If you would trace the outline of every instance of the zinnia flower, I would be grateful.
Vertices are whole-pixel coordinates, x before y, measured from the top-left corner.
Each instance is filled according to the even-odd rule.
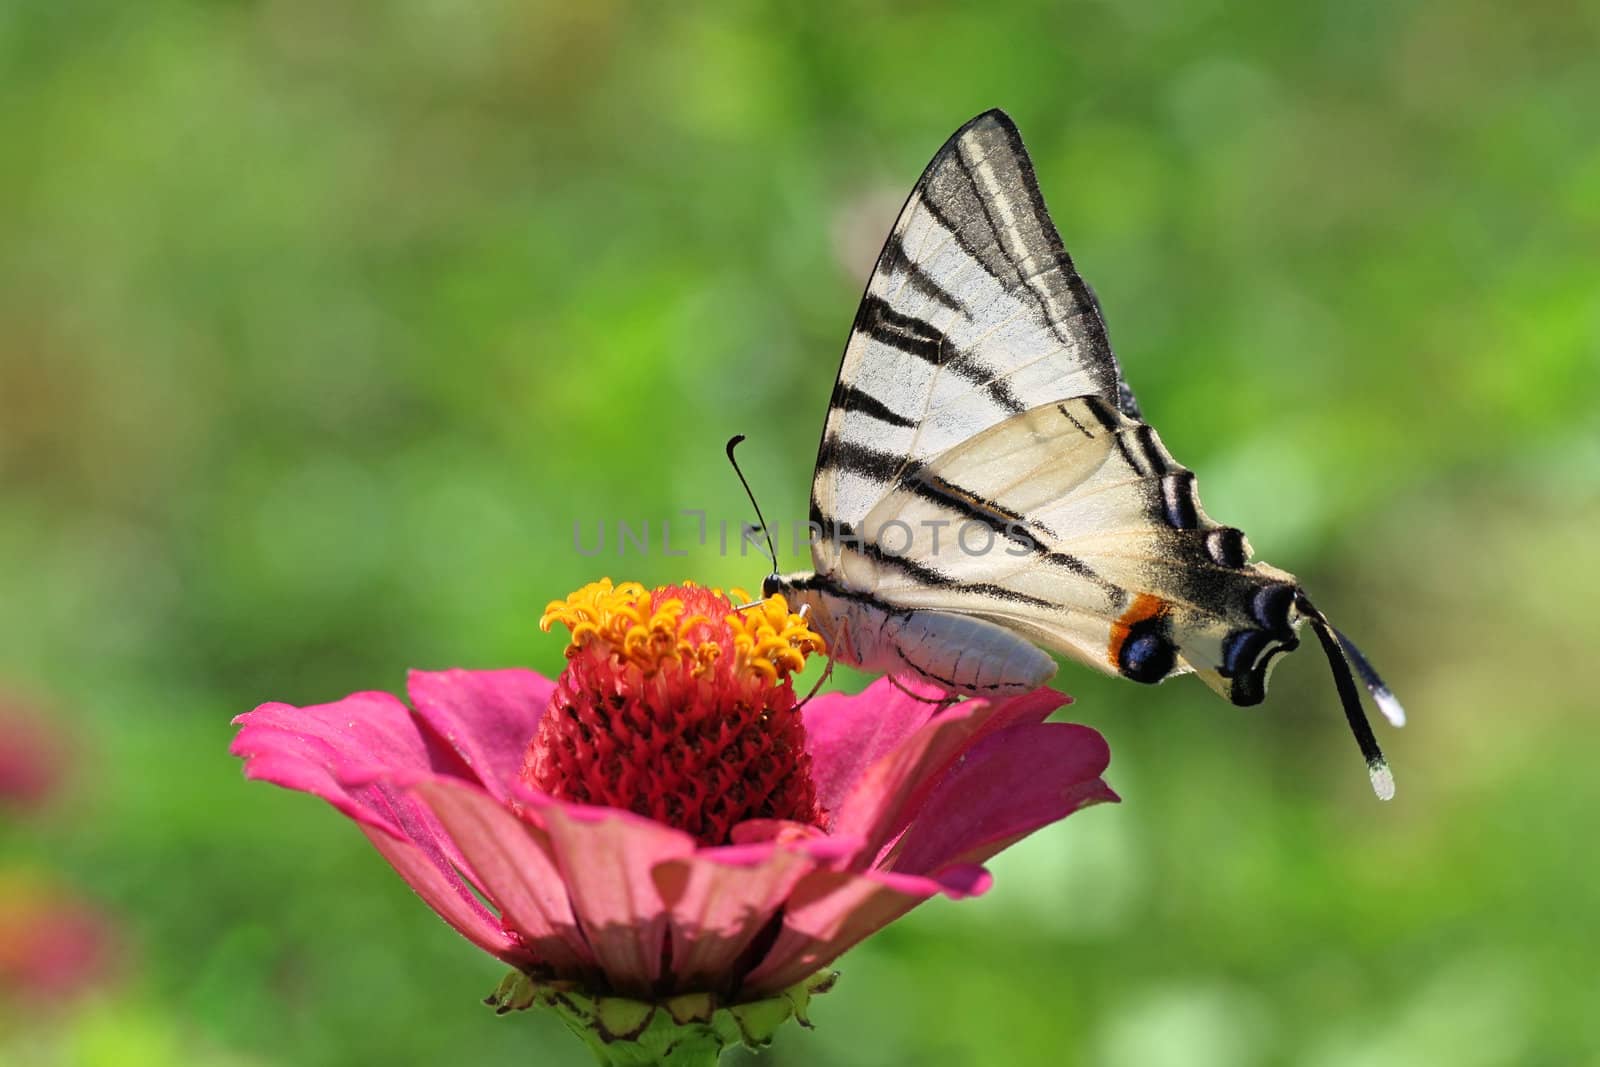
[[[824,694],[798,708],[791,678],[823,642],[777,596],[740,612],[720,592],[689,586],[655,589],[605,580],[550,605],[540,625],[560,622],[572,631],[565,670],[555,682],[527,670],[413,672],[407,684],[411,707],[389,694],[367,692],[308,708],[268,703],[241,717],[232,751],[246,760],[246,775],[320,796],[351,818],[426,903],[470,941],[516,969],[490,1000],[504,1010],[538,1001],[552,1005],[603,1055],[619,1041],[681,1051],[688,1032],[715,1049],[730,1040],[761,1041],[825,982],[818,972],[867,936],[932,896],[970,897],[990,887],[983,861],[1020,838],[1087,805],[1117,798],[1100,778],[1110,756],[1102,738],[1090,728],[1042,721],[1068,698],[1048,690],[1002,701],[971,700],[945,708],[879,681],[858,695]]]

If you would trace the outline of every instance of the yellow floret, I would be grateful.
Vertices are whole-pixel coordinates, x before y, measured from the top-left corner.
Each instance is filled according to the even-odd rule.
[[[753,671],[772,681],[777,681],[803,668],[807,654],[825,651],[825,643],[820,635],[810,628],[803,615],[790,612],[785,598],[778,594],[754,604],[744,610],[730,613],[724,619],[732,633],[739,667]],[[738,588],[730,591],[740,604],[749,602],[749,594]]]
[[[697,676],[712,670],[723,655],[727,638],[691,641],[689,635],[702,627],[717,631],[712,619],[701,613],[689,614],[684,600],[661,588],[651,592],[635,581],[615,585],[607,578],[586,585],[563,600],[551,601],[540,620],[541,629],[548,631],[555,622],[564,624],[572,634],[567,653],[570,657],[593,640],[604,641],[623,659],[649,675],[668,661],[690,661]],[[782,596],[775,596],[738,611],[729,611],[721,617],[732,645],[734,672],[778,683],[803,668],[807,654],[825,650],[823,639],[807,625],[803,615],[791,613]],[[731,594],[740,605],[749,599],[743,590],[734,589]],[[720,589],[709,592],[727,602]]]

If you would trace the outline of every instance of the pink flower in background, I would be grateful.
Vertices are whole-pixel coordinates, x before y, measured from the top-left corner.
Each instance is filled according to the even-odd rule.
[[[109,917],[44,874],[13,866],[0,867],[0,1006],[15,1001],[59,1003],[73,999],[107,980],[122,952],[117,927]],[[65,734],[40,713],[18,701],[0,698],[0,814],[7,808],[26,813],[43,806],[60,792],[67,775],[71,747]]]
[[[121,954],[119,937],[113,922],[99,910],[50,884],[33,877],[0,872],[0,1000],[22,1000],[57,1003],[82,994],[107,980]]]
[[[47,724],[39,714],[25,709],[21,703],[0,697],[0,806],[26,810],[41,806],[56,792],[64,777],[67,760],[68,745],[60,731]]]
[[[604,581],[552,605],[545,616],[572,629],[567,668],[556,682],[526,670],[414,672],[408,683],[410,706],[387,693],[358,693],[337,702],[301,708],[268,703],[240,717],[232,752],[246,760],[246,775],[320,796],[352,819],[423,900],[470,941],[529,976],[577,982],[582,989],[653,1001],[677,994],[711,992],[727,1003],[765,998],[807,978],[858,942],[931,896],[968,897],[989,888],[985,859],[1040,827],[1114,795],[1100,778],[1109,758],[1103,738],[1087,727],[1042,721],[1067,698],[1047,690],[1004,701],[968,701],[942,711],[881,681],[857,696],[826,694],[797,709],[791,676],[821,641],[777,598],[740,613],[720,593],[688,586],[654,590]]]

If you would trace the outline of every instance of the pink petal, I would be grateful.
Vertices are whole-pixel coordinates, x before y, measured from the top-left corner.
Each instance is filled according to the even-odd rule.
[[[411,844],[403,865],[388,850],[384,853],[408,881],[411,871],[426,882],[412,882],[414,888],[475,943],[480,941],[436,901],[452,906],[451,899],[462,896],[476,903],[458,870],[466,865],[459,851],[428,809],[404,792],[397,779],[433,775],[438,751],[431,749],[405,705],[388,693],[357,693],[335,703],[299,708],[283,704],[266,704],[233,720],[242,727],[229,750],[245,760],[245,776],[319,796],[366,829]],[[419,857],[431,870],[410,861]]]
[[[660,864],[652,872],[657,891],[671,914],[670,939],[673,976],[676,989],[731,992],[742,956],[786,901],[797,880],[818,867],[831,865],[858,852],[861,841],[808,834],[755,843],[699,849],[694,855]],[[773,821],[771,826],[797,826]]]
[[[869,767],[924,725],[936,711],[937,704],[916,699],[895,687],[887,678],[881,678],[856,695],[829,693],[817,697],[804,707],[803,718],[819,802],[828,811],[835,813]],[[937,691],[927,688],[927,694],[937,700]]]
[[[396,808],[409,804],[385,784],[345,785],[356,769],[376,767],[396,771],[429,772],[436,770],[434,757],[407,708],[394,695],[378,692],[357,693],[333,703],[299,708],[279,703],[267,703],[232,720],[241,727],[229,751],[245,760],[245,776],[317,795],[357,822],[405,837]]]
[[[1022,724],[990,735],[973,747],[932,792],[895,848],[890,866],[897,871],[920,875],[956,863],[981,863],[1013,842],[1090,804],[1119,799],[1100,778],[1109,762],[1109,750],[1102,736],[1088,727],[1062,723]]]
[[[418,847],[367,825],[360,827],[377,849],[424,902],[469,941],[513,966],[526,967],[536,962],[533,956],[502,928],[493,915],[467,890],[459,877],[452,879]]]
[[[562,977],[577,978],[593,971],[595,962],[573,915],[561,877],[552,861],[546,836],[475,785],[443,778],[432,778],[413,787],[424,798],[459,847],[485,895],[500,910],[502,922],[516,932],[538,960],[551,966]]]
[[[779,819],[748,819],[734,825],[729,832],[730,844],[743,845],[809,840],[830,839],[825,831],[811,824]]]
[[[527,814],[548,833],[551,851],[570,897],[574,913],[599,965],[618,993],[648,999],[660,979],[670,917],[650,874],[661,863],[693,854],[696,845],[689,835],[625,811],[556,802],[519,788],[518,799],[530,803]]]
[[[1029,693],[997,702],[994,712],[980,727],[974,736],[975,741],[1020,724],[1044,722],[1055,710],[1073,703],[1073,699],[1068,695],[1044,686]]]
[[[865,867],[904,829],[942,777],[964,751],[988,735],[1017,724],[1042,721],[1052,710],[1068,700],[1064,695],[1044,689],[1011,700],[996,702],[977,700],[964,701],[937,716],[872,765],[835,813],[834,833],[861,836],[868,844],[855,863]]]
[[[876,871],[858,873],[824,870],[814,871],[800,880],[785,907],[782,928],[774,945],[746,980],[743,989],[748,995],[771,994],[803,979],[829,963],[868,936],[939,892],[956,899],[985,893],[991,881],[986,870],[970,866],[947,869],[936,879]]]
[[[474,671],[456,669],[438,672],[412,671],[408,679],[408,692],[417,714],[447,747],[451,748],[496,800],[509,801],[511,784],[519,778],[525,751],[536,734],[539,721],[554,691],[554,682],[526,669]]]
[[[767,845],[703,851],[697,855],[670,860],[656,866],[652,873],[654,884],[670,915],[670,943],[674,988],[680,990],[705,990],[731,992],[738,960],[785,901],[799,879],[817,867],[815,859],[799,851]]]

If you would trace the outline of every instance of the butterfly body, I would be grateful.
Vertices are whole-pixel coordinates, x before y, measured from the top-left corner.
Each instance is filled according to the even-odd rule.
[[[953,695],[991,695],[1031,690],[1054,675],[1050,651],[1144,684],[1191,671],[1236,706],[1260,703],[1276,658],[1298,646],[1297,629],[1309,619],[1317,628],[1380,795],[1393,785],[1349,681],[1352,661],[1385,712],[1398,719],[1399,707],[1366,662],[1314,607],[1294,575],[1255,561],[1243,532],[1213,521],[1199,504],[1194,475],[1175,460],[1143,417],[1110,347],[1098,302],[1061,244],[1015,126],[1001,111],[989,111],[965,124],[933,158],[899,214],[869,280],[846,347],[822,434],[810,498],[814,574],[769,577],[764,590],[806,605],[836,658],[862,668],[930,683]]]
[[[1026,638],[977,616],[906,608],[897,609],[814,574],[769,578],[765,594],[782,593],[791,605],[808,607],[813,626],[823,635],[832,656],[864,671],[918,679],[957,696],[1010,696],[1029,692],[1047,682],[1058,671],[1054,659]]]

